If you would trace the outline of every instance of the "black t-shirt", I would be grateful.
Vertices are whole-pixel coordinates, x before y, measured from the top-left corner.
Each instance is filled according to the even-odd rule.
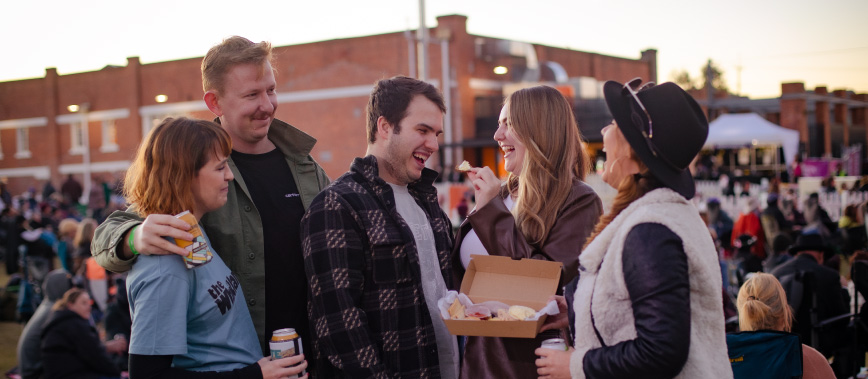
[[[279,149],[275,149],[268,153],[255,155],[241,153],[236,151],[232,151],[232,159],[241,174],[260,216],[263,227],[265,262],[266,336],[270,336],[273,331],[282,328],[294,328],[302,338],[304,352],[310,354],[311,338],[307,314],[307,299],[308,285],[304,269],[300,233],[300,221],[304,213],[304,207],[291,171]]]

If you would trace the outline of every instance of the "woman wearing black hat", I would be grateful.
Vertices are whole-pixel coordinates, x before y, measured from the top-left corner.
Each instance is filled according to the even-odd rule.
[[[604,85],[605,98],[615,122],[603,129],[603,141],[607,159],[602,177],[606,183],[619,189],[609,213],[602,217],[579,259],[579,278],[572,305],[559,298],[562,310],[574,310],[575,347],[566,352],[536,349],[538,373],[543,378],[673,378],[732,378],[727,355],[718,258],[714,245],[697,209],[688,201],[696,191],[688,166],[703,146],[708,134],[708,124],[701,109],[691,97],[673,83],[640,87],[638,78],[625,85],[611,81]],[[560,316],[546,327],[563,327],[568,317]]]

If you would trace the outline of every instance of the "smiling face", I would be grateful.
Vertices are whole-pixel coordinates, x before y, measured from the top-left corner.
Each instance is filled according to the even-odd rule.
[[[603,150],[606,154],[606,159],[602,176],[603,181],[612,187],[617,189],[623,179],[629,175],[639,173],[639,168],[638,164],[632,156],[632,151],[629,144],[614,121],[612,123],[603,128],[601,132],[603,136]]]
[[[226,73],[223,88],[219,93],[215,91],[208,91],[215,93],[213,105],[209,103],[209,108],[220,117],[222,125],[232,138],[235,150],[247,153],[260,153],[258,147],[270,144],[266,137],[277,107],[276,82],[271,64],[266,61],[262,66],[253,63],[245,64],[237,64]],[[205,101],[208,102],[208,94]]]
[[[199,219],[206,213],[217,209],[221,207],[226,203],[228,194],[229,182],[234,179],[231,169],[228,166],[227,157],[223,156],[218,157],[215,153],[211,158],[198,172],[191,185],[191,189],[193,194],[194,204],[193,214]]]
[[[494,138],[498,143],[504,153],[504,166],[506,170],[514,175],[520,175],[526,153],[525,145],[519,140],[509,118],[509,104],[507,103],[502,109],[498,121],[498,127],[495,133]]]
[[[83,318],[88,319],[91,313],[91,299],[87,293],[81,293],[76,299],[76,300],[68,304],[67,308],[72,311],[79,315]]]
[[[439,149],[438,136],[443,132],[443,113],[437,105],[423,95],[415,95],[407,107],[406,115],[400,122],[400,133],[395,133],[393,127],[381,116],[378,122],[378,136],[372,147],[372,154],[378,158],[379,174],[387,182],[398,185],[406,185],[419,179],[426,162]]]

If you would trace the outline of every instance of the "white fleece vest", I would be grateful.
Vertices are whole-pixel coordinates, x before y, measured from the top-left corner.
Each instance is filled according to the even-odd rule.
[[[731,366],[728,360],[722,304],[722,287],[719,260],[708,230],[698,213],[697,209],[685,199],[670,189],[662,188],[650,192],[633,202],[612,221],[581,254],[579,261],[582,268],[574,301],[576,340],[576,351],[571,357],[570,367],[572,378],[585,378],[583,359],[587,351],[601,347],[591,322],[591,297],[593,296],[593,314],[597,329],[608,347],[637,337],[636,333],[631,302],[624,278],[622,264],[622,254],[626,237],[633,227],[642,223],[657,223],[666,226],[681,238],[687,258],[690,289],[691,329],[689,355],[684,367],[677,378],[732,378]]]

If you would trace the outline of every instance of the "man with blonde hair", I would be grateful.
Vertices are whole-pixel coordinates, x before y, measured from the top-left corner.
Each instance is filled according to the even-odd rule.
[[[247,299],[249,309],[264,353],[268,353],[268,340],[275,329],[294,327],[302,338],[305,352],[309,352],[310,335],[306,310],[308,288],[303,266],[299,225],[301,218],[313,199],[329,182],[325,172],[310,155],[316,140],[300,130],[274,117],[278,105],[271,44],[266,42],[255,43],[243,37],[234,36],[211,48],[203,59],[201,68],[205,103],[232,139],[233,149],[228,161],[235,178],[228,190],[228,201],[223,207],[206,215],[200,221],[213,245],[228,266],[238,277]],[[101,266],[116,272],[128,271],[135,260],[135,254],[187,254],[184,250],[163,237],[192,240],[188,224],[170,215],[152,214],[143,220],[132,210],[114,213],[98,230],[91,250]]]

